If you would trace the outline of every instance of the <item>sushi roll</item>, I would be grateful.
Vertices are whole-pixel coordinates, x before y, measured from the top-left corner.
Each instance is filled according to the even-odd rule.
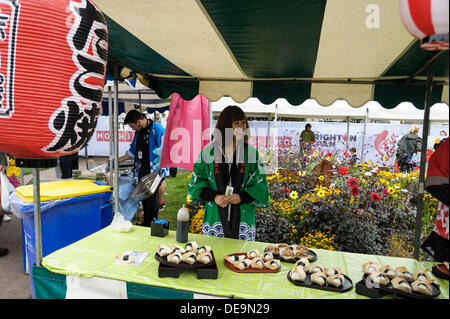
[[[295,257],[301,258],[302,257],[308,257],[308,250],[305,246],[301,246],[295,245],[294,252]]]
[[[251,268],[258,269],[263,269],[264,267],[264,263],[263,259],[258,257],[259,258],[253,258],[251,261]]]
[[[430,295],[432,292],[431,282],[433,282],[433,280],[429,281],[417,280],[411,284],[412,289],[416,292],[427,295]]]
[[[136,257],[125,254],[119,254],[115,256],[116,260],[117,260],[122,263],[127,264],[131,263],[136,259],[134,258]]]
[[[369,275],[374,272],[377,272],[379,267],[377,263],[370,261],[362,265],[362,270],[365,274],[369,274]]]
[[[188,242],[185,246],[186,251],[191,251],[196,252],[197,248],[198,248],[198,244],[194,241],[190,242]]]
[[[272,253],[268,252],[267,252],[263,254],[262,258],[265,262],[274,259],[274,257]]]
[[[325,284],[327,279],[324,273],[320,272],[316,272],[311,275],[311,280],[312,282],[317,284],[321,286]]]
[[[274,270],[276,270],[280,268],[281,266],[280,261],[278,259],[274,259],[269,261],[268,261],[264,263],[264,266],[269,269]]]
[[[173,263],[177,264],[181,262],[182,258],[182,254],[178,252],[174,253],[173,253],[167,256],[167,261]]]
[[[320,272],[324,272],[325,270],[325,268],[323,266],[319,265],[315,265],[314,267],[310,267],[309,269],[311,273]]]
[[[337,275],[341,275],[342,273],[342,272],[341,268],[325,268],[325,271],[324,272],[327,277]]]
[[[409,281],[413,281],[413,275],[409,272],[407,268],[403,266],[402,266],[395,268],[396,272],[396,276],[405,278],[405,279]]]
[[[258,250],[254,249],[255,250],[250,250],[247,254],[247,258],[251,259],[256,258],[260,256],[260,254]]]
[[[396,275],[395,269],[388,265],[384,265],[386,266],[382,266],[379,270],[379,272],[384,273],[389,279],[393,279]]]
[[[390,281],[388,277],[385,273],[379,272],[375,272],[370,275],[370,277],[372,282],[376,284],[379,284],[384,286],[388,285]]]
[[[292,280],[299,281],[303,282],[306,277],[306,273],[303,268],[299,267],[294,267],[290,272],[290,276]]]
[[[395,278],[391,280],[392,285],[394,289],[396,289],[409,293],[412,288],[411,287],[411,286],[407,280],[401,277],[395,277]]]
[[[179,246],[175,244],[174,244],[169,248],[171,248],[171,252],[174,253],[178,253],[183,254],[187,251],[184,248]]]
[[[271,253],[274,254],[279,254],[279,246],[277,245],[269,245],[266,250]]]
[[[341,274],[336,274],[331,276],[330,276],[326,278],[327,283],[328,283],[336,287],[341,287],[343,284],[345,280],[344,276]]]
[[[201,253],[196,256],[196,261],[201,262],[199,263],[207,264],[211,262],[212,260],[212,256],[210,252],[206,252],[206,251]]]
[[[193,264],[196,262],[196,254],[190,250],[182,255],[182,261],[192,265]]]
[[[428,273],[428,269],[424,270],[420,270],[413,273],[413,278],[415,281],[419,280],[423,281],[427,281],[432,280],[431,276]]]
[[[230,255],[225,257],[225,260],[233,264],[235,262],[241,261],[245,259],[245,255]]]
[[[172,253],[172,249],[165,245],[158,245],[157,250],[157,254],[162,257],[166,256]]]
[[[293,251],[290,247],[282,247],[284,248],[280,248],[280,256],[287,260],[294,259],[295,257],[295,255]]]
[[[305,272],[309,271],[310,264],[308,259],[306,258],[302,258],[297,261],[296,260],[295,266],[298,267],[302,268]]]
[[[234,262],[233,264],[234,266],[235,267],[241,270],[248,269],[246,268],[250,267],[251,261],[249,259],[245,259],[243,260]]]
[[[207,252],[207,253],[211,252],[211,247],[209,246],[202,246],[198,248],[196,252],[198,254],[202,254],[200,253]]]

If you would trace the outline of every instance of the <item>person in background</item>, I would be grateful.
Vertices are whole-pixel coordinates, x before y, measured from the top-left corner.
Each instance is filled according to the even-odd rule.
[[[310,144],[315,142],[315,135],[311,128],[312,127],[310,123],[308,123],[305,125],[305,129],[301,132],[300,139],[300,144]]]
[[[418,136],[419,128],[417,125],[413,125],[410,129],[408,134],[402,136],[398,143],[398,147],[396,155],[396,158],[398,166],[401,171],[411,171],[415,165],[411,161],[411,159],[415,153],[420,159],[420,152],[422,144],[422,139]]]
[[[433,257],[435,261],[442,262],[449,262],[449,141],[447,138],[430,157],[427,172],[427,176],[425,182],[425,190],[439,201],[434,229],[422,245],[422,248]]]
[[[6,167],[8,163],[6,153],[0,151],[0,173],[6,173]],[[9,250],[6,248],[0,247],[0,257],[5,256],[8,254]],[[0,224],[2,223],[4,214],[0,214]]]
[[[433,145],[433,149],[435,150],[447,139],[447,135],[446,131],[442,130],[441,132],[440,130],[440,138],[439,138],[435,140],[435,144]]]
[[[77,152],[73,154],[60,156],[58,159],[58,164],[60,168],[61,172],[61,178],[64,179],[68,179],[72,178],[72,170],[77,170],[79,167],[79,159],[78,152]]]
[[[353,147],[350,149],[351,155],[348,161],[349,165],[355,165],[357,163],[358,159],[356,152],[357,151],[355,147]]]
[[[263,165],[260,160],[258,151],[248,144],[248,122],[244,112],[237,106],[232,105],[225,108],[220,114],[213,135],[213,141],[202,149],[193,167],[193,173],[188,185],[188,193],[193,201],[205,201],[205,210],[201,234],[206,235],[255,241],[256,231],[255,213],[256,207],[268,207],[269,201],[268,186]]]
[[[162,142],[165,131],[161,125],[148,118],[143,114],[136,110],[132,110],[127,113],[123,124],[128,124],[136,133],[129,149],[125,155],[121,156],[118,160],[122,162],[130,159],[134,159],[134,175],[139,181],[145,176],[160,169],[157,164],[158,155],[153,151],[162,146]],[[144,220],[141,226],[150,227],[154,218],[158,219],[158,214],[159,210],[158,201],[159,187],[154,195],[142,201],[144,216]],[[164,178],[166,173],[164,169]]]

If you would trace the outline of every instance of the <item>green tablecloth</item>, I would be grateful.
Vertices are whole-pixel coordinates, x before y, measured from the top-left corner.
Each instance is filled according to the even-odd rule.
[[[293,264],[283,262],[279,273],[237,273],[230,270],[224,265],[223,256],[233,253],[246,252],[252,249],[257,249],[261,252],[267,247],[267,243],[246,241],[189,234],[189,241],[196,241],[201,245],[208,245],[212,247],[217,263],[219,271],[217,279],[197,279],[195,271],[184,271],[179,278],[158,278],[158,263],[154,257],[156,247],[160,244],[170,245],[175,243],[175,231],[170,231],[168,236],[163,238],[150,236],[150,228],[134,226],[129,233],[121,233],[114,231],[107,227],[71,245],[61,249],[43,258],[42,265],[50,271],[66,275],[77,275],[85,277],[96,276],[153,286],[170,288],[200,293],[241,298],[302,299],[314,298],[343,299],[368,298],[355,293],[355,288],[345,293],[336,293],[293,285],[287,278],[288,271],[293,268]],[[441,293],[439,298],[449,298],[449,282],[438,278],[431,274],[431,268],[436,263],[426,262],[419,262],[413,259],[329,251],[314,249],[318,257],[314,264],[318,264],[328,267],[340,267],[346,275],[352,279],[354,286],[362,277],[362,265],[368,261],[374,261],[381,265],[389,264],[394,267],[405,266],[412,272],[421,269],[429,269],[431,275],[441,287]],[[114,256],[127,250],[149,252],[148,256],[139,267],[135,266],[114,265]]]

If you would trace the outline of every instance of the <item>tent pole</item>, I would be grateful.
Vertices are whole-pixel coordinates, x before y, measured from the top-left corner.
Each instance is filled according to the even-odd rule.
[[[366,107],[366,114],[364,122],[363,136],[362,141],[361,151],[360,162],[363,163],[364,161],[364,151],[366,135],[367,124],[368,118],[368,114],[369,110],[367,106]]]
[[[113,128],[114,132],[113,136],[114,140],[114,196],[114,214],[117,214],[119,209],[119,187],[118,164],[118,151],[119,153],[118,146],[118,86],[119,68],[116,63],[114,66],[114,112],[113,110],[114,116],[113,121],[114,123]]]
[[[415,239],[414,252],[414,258],[419,261],[420,245],[420,241],[422,224],[422,220],[423,200],[425,190],[424,187],[425,176],[427,143],[429,132],[429,121],[431,102],[432,85],[433,73],[433,63],[430,63],[427,70],[427,83],[425,95],[425,105],[423,125],[422,132],[422,141],[420,166],[419,185],[419,193],[417,209],[416,216]]]
[[[109,162],[110,172],[109,185],[112,186],[113,184],[113,169],[114,165],[113,160],[113,138],[114,134],[113,129],[113,118],[114,114],[113,114],[112,93],[111,86],[108,86],[108,98],[109,128]]]
[[[348,144],[350,136],[349,137],[350,127],[350,117],[347,117],[347,126],[346,141],[346,146],[345,150],[347,153],[348,149]]]
[[[34,214],[35,246],[35,250],[36,266],[39,267],[41,266],[42,254],[42,245],[41,222],[41,218],[40,195],[40,173],[39,168],[33,168],[33,186],[34,208]],[[32,271],[30,268],[30,274]]]

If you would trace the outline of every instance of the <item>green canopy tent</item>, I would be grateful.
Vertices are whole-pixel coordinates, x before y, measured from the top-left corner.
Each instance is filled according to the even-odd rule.
[[[428,132],[429,107],[438,102],[448,103],[449,96],[448,81],[448,51],[425,51],[420,48],[420,43],[407,32],[401,22],[398,0],[285,0],[281,1],[263,0],[198,0],[174,1],[160,0],[144,1],[92,0],[106,16],[109,33],[109,64],[115,71],[116,84],[120,77],[122,68],[126,68],[137,74],[141,82],[155,91],[160,98],[168,98],[174,91],[188,101],[198,94],[203,94],[211,101],[216,101],[223,96],[231,96],[236,102],[242,102],[253,96],[268,105],[278,98],[285,98],[291,105],[299,105],[308,99],[315,99],[320,105],[329,105],[339,99],[346,100],[352,107],[360,107],[369,101],[376,101],[385,108],[393,108],[402,102],[411,102],[419,109],[424,109],[423,140],[419,201],[416,224],[415,258],[419,256],[420,234],[424,188],[426,143]],[[114,153],[117,159],[117,144]]]

